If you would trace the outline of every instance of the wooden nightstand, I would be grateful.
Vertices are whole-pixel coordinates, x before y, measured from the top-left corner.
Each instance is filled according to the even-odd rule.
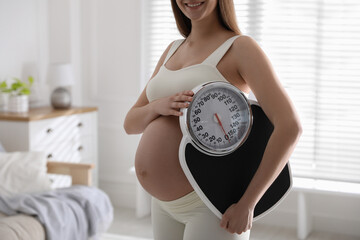
[[[0,140],[7,152],[18,151],[41,151],[46,152],[48,159],[52,161],[83,163],[91,163],[95,165],[92,176],[93,178],[93,185],[98,186],[98,164],[97,119],[97,108],[93,107],[75,107],[64,110],[56,110],[50,107],[32,108],[28,113],[16,113],[0,112]]]

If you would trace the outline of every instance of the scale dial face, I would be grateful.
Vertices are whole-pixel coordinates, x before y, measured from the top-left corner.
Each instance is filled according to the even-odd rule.
[[[193,99],[186,111],[186,118],[188,130],[193,141],[196,145],[206,152],[215,155],[225,155],[234,151],[244,143],[251,130],[252,122],[252,118],[251,107],[244,94],[237,87],[225,82],[212,82],[203,85],[197,89],[193,90],[194,94]]]

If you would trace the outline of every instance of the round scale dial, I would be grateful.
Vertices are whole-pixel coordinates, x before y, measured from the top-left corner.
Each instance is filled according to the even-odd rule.
[[[223,155],[228,154],[234,151],[244,143],[250,131],[252,123],[252,117],[250,105],[242,92],[237,88],[229,83],[221,82],[212,82],[203,85],[194,90],[193,100],[190,104],[186,111],[186,118],[188,130],[193,141],[196,145],[206,152],[217,155]]]

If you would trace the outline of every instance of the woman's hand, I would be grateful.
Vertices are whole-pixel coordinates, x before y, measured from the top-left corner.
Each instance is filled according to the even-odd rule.
[[[253,217],[254,207],[253,207],[249,204],[245,202],[240,200],[238,203],[231,205],[225,212],[220,223],[220,226],[226,230],[231,233],[235,233],[240,234],[247,231],[252,228]]]
[[[173,115],[174,116],[180,116],[183,114],[180,110],[181,108],[185,108],[189,106],[189,102],[192,101],[192,97],[194,93],[191,91],[184,91],[174,95],[153,101],[153,108],[156,113],[160,115],[167,116]]]

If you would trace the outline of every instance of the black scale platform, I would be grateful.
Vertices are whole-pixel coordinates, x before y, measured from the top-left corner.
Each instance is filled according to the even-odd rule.
[[[273,130],[273,126],[261,108],[256,105],[251,105],[253,116],[253,125],[250,134],[244,144],[234,152],[228,155],[219,157],[207,155],[199,151],[191,144],[187,144],[185,148],[185,160],[191,173],[202,191],[211,203],[223,214],[230,205],[239,201],[246,190],[260,163],[267,143]],[[289,164],[287,164],[277,178],[263,196],[256,206],[254,212],[254,219],[269,210],[281,200],[291,187],[291,173]]]

